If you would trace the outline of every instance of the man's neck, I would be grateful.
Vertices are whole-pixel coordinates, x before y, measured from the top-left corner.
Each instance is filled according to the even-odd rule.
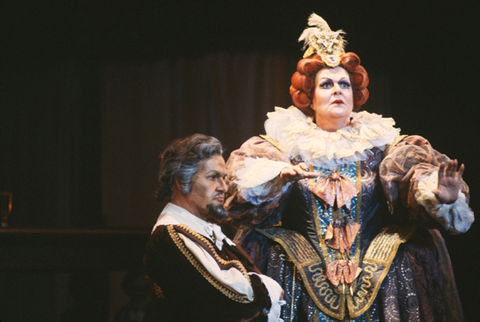
[[[206,221],[206,216],[205,216],[201,214],[193,207],[191,205],[187,200],[182,194],[174,193],[174,194],[170,202],[171,203],[182,208],[186,210],[195,216],[201,219]]]

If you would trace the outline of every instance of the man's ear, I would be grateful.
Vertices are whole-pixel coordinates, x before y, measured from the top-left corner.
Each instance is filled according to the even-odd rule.
[[[173,191],[173,193],[175,193],[179,195],[187,195],[190,193],[184,193],[184,189],[183,189],[181,184],[180,183],[178,178],[176,176],[174,179],[175,183]]]
[[[180,185],[179,181],[177,177],[174,177],[175,184],[175,188],[176,192],[181,193],[182,193],[181,184]]]

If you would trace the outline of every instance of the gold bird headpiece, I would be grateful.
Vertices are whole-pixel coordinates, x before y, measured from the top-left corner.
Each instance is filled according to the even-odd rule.
[[[298,40],[299,41],[304,41],[303,49],[307,48],[303,56],[305,58],[315,54],[319,55],[327,66],[332,67],[337,67],[340,63],[340,55],[345,53],[344,46],[347,44],[342,35],[346,33],[341,29],[337,31],[332,31],[326,21],[315,13],[312,13],[308,20],[308,27],[304,30]]]

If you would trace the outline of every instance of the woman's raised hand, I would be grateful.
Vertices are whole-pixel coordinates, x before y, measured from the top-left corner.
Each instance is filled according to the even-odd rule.
[[[319,174],[312,172],[306,171],[308,167],[305,163],[300,163],[297,165],[285,168],[280,172],[280,178],[286,182],[292,182],[307,178],[314,178],[319,176]]]
[[[460,167],[457,172],[458,160],[450,160],[447,164],[443,163],[440,165],[438,173],[438,188],[432,191],[440,202],[448,204],[455,202],[457,200],[462,180],[462,177],[465,167],[463,164]]]

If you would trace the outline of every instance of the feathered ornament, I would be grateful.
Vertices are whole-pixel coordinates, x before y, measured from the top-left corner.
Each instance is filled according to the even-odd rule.
[[[304,41],[303,51],[307,47],[303,57],[308,57],[314,54],[318,54],[327,66],[332,67],[338,66],[340,62],[340,55],[345,53],[344,47],[346,43],[342,35],[346,34],[342,29],[333,32],[325,20],[313,12],[308,19],[308,25],[311,26],[306,28],[302,33],[298,40],[299,41]]]

